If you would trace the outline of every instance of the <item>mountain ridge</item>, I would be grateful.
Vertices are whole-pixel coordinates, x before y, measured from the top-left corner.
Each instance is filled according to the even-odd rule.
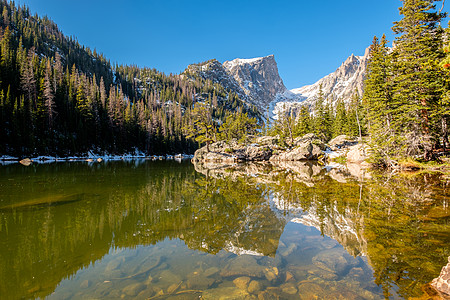
[[[313,84],[290,90],[293,93],[304,99],[305,104],[309,105],[313,105],[315,100],[319,94],[321,88],[325,99],[329,99],[334,106],[339,99],[341,99],[348,104],[357,89],[359,96],[362,96],[364,89],[364,81],[370,52],[368,47],[366,49],[364,55],[360,56],[351,55],[333,72],[323,77]]]
[[[363,93],[364,81],[369,55],[369,47],[362,56],[351,55],[333,72],[323,77],[313,84],[290,90],[286,88],[278,70],[274,54],[266,56],[246,59],[238,58],[221,63],[215,59],[198,64],[189,65],[184,73],[190,73],[221,84],[235,93],[246,102],[255,106],[269,118],[277,119],[280,114],[287,111],[295,115],[303,105],[308,105],[312,111],[321,89],[324,98],[331,102],[334,107],[339,99],[348,104],[357,90],[360,97]]]

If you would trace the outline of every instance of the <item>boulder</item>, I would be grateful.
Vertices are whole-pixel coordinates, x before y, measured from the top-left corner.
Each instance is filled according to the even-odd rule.
[[[367,159],[369,158],[370,147],[366,145],[362,144],[356,144],[358,145],[351,146],[350,145],[349,150],[346,157],[347,157],[347,162],[350,163],[362,163]]]
[[[448,259],[448,264],[442,268],[440,275],[431,282],[431,286],[433,286],[441,295],[443,299],[450,299],[450,256]]]
[[[327,145],[323,142],[323,140],[316,135],[312,133],[310,133],[300,137],[296,138],[294,141],[294,145],[297,146],[308,142],[313,144],[317,146],[323,151],[324,151],[327,149]]]
[[[321,151],[319,147],[310,142],[304,142],[299,144],[291,150],[287,151],[275,156],[272,156],[270,160],[273,161],[297,161],[316,160],[321,160],[324,156],[323,152]]]
[[[329,147],[334,151],[352,146],[358,143],[355,139],[350,137],[346,135],[339,135],[328,142]]]
[[[253,141],[257,144],[261,146],[277,146],[279,141],[279,137],[277,136],[260,136],[262,137],[258,137]]]
[[[247,161],[265,161],[269,160],[272,155],[272,149],[266,146],[259,146],[251,145],[246,148],[245,152],[245,156]]]

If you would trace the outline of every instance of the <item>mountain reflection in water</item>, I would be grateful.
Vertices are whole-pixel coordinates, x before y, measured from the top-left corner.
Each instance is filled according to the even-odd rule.
[[[345,172],[305,163],[292,163],[280,165],[192,166],[189,162],[135,162],[69,163],[25,166],[11,165],[0,167],[0,287],[1,299],[34,298],[76,299],[83,298],[161,298],[176,297],[213,299],[223,295],[240,298],[272,297],[309,299],[314,296],[352,299],[404,298],[423,295],[423,286],[437,276],[450,254],[450,238],[449,179],[441,174],[396,175],[376,174],[355,177]]]

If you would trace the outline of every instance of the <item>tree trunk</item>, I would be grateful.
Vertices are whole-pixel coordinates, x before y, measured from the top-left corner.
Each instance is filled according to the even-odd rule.
[[[448,139],[448,131],[447,120],[447,116],[444,116],[441,121],[442,123],[442,128],[443,146],[443,151],[446,152],[447,150],[447,146],[449,142]]]
[[[362,132],[359,118],[358,113],[358,111],[356,107],[355,114],[356,112],[356,116],[359,132],[359,141],[362,141]]]

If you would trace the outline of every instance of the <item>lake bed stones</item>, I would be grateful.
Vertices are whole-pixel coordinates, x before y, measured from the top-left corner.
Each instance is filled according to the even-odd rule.
[[[243,290],[247,290],[247,288],[251,280],[250,277],[244,276],[240,277],[239,277],[233,280],[233,282],[235,285],[237,287]]]
[[[314,265],[321,269],[340,276],[345,274],[349,270],[353,267],[357,266],[359,263],[359,261],[348,254],[344,249],[340,248],[335,248],[323,251],[312,258],[312,261]]]

